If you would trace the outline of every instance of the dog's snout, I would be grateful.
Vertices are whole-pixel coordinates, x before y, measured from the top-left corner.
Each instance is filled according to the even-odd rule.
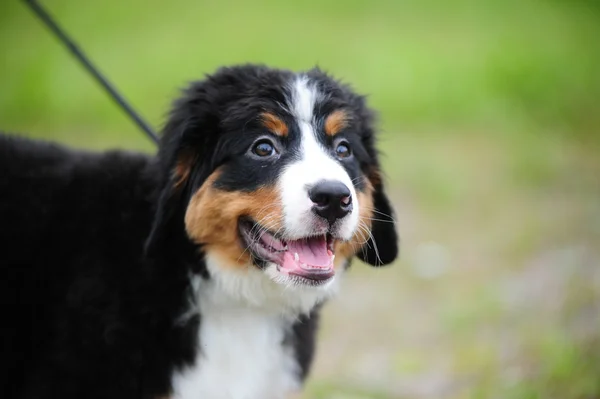
[[[311,187],[308,192],[309,197],[314,204],[312,210],[318,215],[326,219],[331,225],[338,219],[342,218],[352,211],[352,198],[350,190],[346,185],[339,181],[324,180]]]

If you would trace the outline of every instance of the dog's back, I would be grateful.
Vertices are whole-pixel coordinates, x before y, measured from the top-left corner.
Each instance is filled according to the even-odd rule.
[[[134,334],[131,321],[136,319],[132,305],[122,300],[138,284],[143,242],[149,228],[153,179],[147,156],[115,152],[99,154],[74,151],[48,143],[0,135],[0,310],[2,315],[0,333],[0,397],[37,397],[36,392],[44,392],[47,397],[54,397],[47,391],[69,396],[69,387],[52,387],[51,378],[67,375],[80,377],[79,385],[98,370],[103,370],[104,377],[95,375],[95,384],[90,379],[90,391],[96,389],[98,382],[111,379],[112,373],[128,373],[115,365],[131,368],[131,359],[111,359],[112,353],[130,353],[135,357],[135,344],[128,352],[110,351],[105,345],[120,345],[124,334]],[[31,392],[16,392],[17,387],[28,386]],[[130,325],[123,325],[121,320],[128,320]],[[119,387],[125,391],[132,387]]]

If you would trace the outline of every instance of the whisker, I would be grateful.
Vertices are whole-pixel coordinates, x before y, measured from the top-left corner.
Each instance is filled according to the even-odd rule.
[[[365,210],[366,208],[367,210],[385,217],[388,218],[395,223],[396,221],[392,216],[383,212],[377,210],[377,209],[370,207],[364,206]]]
[[[387,220],[375,218],[365,217],[363,217],[372,221],[376,221],[381,222],[390,223],[394,224],[395,222],[392,220]]]
[[[379,262],[380,265],[384,264],[380,257],[378,248],[375,240],[371,232],[369,232],[370,238],[373,243],[373,248],[375,252],[376,257]]]

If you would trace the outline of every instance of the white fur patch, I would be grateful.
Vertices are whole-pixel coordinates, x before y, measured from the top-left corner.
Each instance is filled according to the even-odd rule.
[[[312,86],[311,86],[307,76],[298,76],[293,84],[293,87],[291,103],[292,112],[297,119],[308,123],[312,123],[313,117],[313,111],[316,103],[321,97],[316,89]]]
[[[290,108],[295,116],[301,133],[300,159],[287,166],[280,179],[279,184],[282,200],[286,235],[291,239],[297,239],[316,234],[316,227],[326,231],[328,227],[325,221],[315,215],[312,211],[313,204],[308,195],[309,188],[320,180],[334,180],[344,183],[350,190],[353,203],[353,211],[341,221],[339,233],[344,239],[350,239],[358,225],[359,215],[359,206],[353,184],[347,172],[327,151],[318,141],[315,130],[313,112],[316,102],[321,96],[315,87],[310,83],[306,77],[300,77],[294,82]]]

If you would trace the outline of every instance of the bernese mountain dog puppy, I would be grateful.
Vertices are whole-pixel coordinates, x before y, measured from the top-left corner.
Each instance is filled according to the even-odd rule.
[[[1,315],[0,398],[69,398],[280,399],[299,391],[309,369],[313,355],[320,304],[336,292],[342,276],[354,256],[373,266],[387,265],[396,259],[398,246],[392,208],[385,193],[375,141],[373,115],[364,98],[317,68],[301,74],[253,64],[224,68],[189,86],[172,107],[156,156],[118,151],[96,152],[78,151],[49,143],[0,134],[0,289]]]

